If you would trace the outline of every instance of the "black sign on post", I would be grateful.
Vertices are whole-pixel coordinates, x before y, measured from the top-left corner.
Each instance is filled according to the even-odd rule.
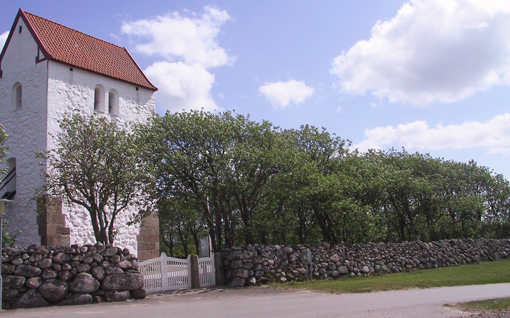
[[[306,277],[308,283],[309,277],[311,280],[312,274],[312,257],[311,250],[307,248],[307,249],[301,251],[301,258],[303,262],[304,264],[305,262],[306,272]]]
[[[301,257],[302,261],[306,263],[310,263],[312,262],[312,258],[311,251],[310,249],[306,249],[301,251]]]

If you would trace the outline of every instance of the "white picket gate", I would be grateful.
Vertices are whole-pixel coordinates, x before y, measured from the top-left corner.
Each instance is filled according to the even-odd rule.
[[[214,286],[216,285],[215,270],[214,259],[213,257],[210,257],[206,258],[198,258],[199,272],[200,286],[203,287],[207,287]]]
[[[145,282],[144,287],[147,292],[152,292],[179,289],[187,289],[191,288],[191,267],[190,256],[186,259],[180,259],[171,257],[167,257],[165,253],[161,253],[161,257],[141,262],[139,265],[139,271],[144,277]]]

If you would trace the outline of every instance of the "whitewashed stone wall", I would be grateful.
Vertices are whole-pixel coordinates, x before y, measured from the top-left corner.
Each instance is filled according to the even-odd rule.
[[[40,238],[38,234],[36,211],[36,204],[33,200],[33,189],[42,185],[40,160],[35,158],[35,152],[46,149],[46,94],[47,63],[43,62],[36,65],[35,60],[37,52],[37,46],[23,20],[20,19],[4,56],[1,67],[3,74],[0,80],[0,122],[5,128],[9,136],[7,143],[10,149],[9,154],[5,159],[16,158],[17,174],[17,193],[15,197],[15,202],[7,205],[5,219],[8,223],[8,229],[12,232],[22,231],[18,238],[17,244],[21,246],[27,246],[31,244],[40,244]],[[18,82],[22,85],[22,107],[16,108],[12,100],[12,86]],[[20,25],[23,32],[18,32]]]
[[[155,104],[153,91],[131,84],[74,67],[52,61],[36,62],[37,46],[28,29],[20,19],[2,62],[3,75],[0,79],[0,122],[5,128],[9,136],[7,144],[10,148],[7,158],[16,157],[17,169],[17,191],[14,202],[7,205],[5,218],[8,223],[8,229],[12,234],[21,231],[16,243],[19,247],[34,244],[40,244],[37,221],[36,206],[34,199],[34,189],[43,185],[41,173],[47,166],[39,164],[41,160],[35,158],[35,152],[47,149],[53,149],[56,145],[54,138],[59,132],[58,122],[66,113],[70,114],[77,110],[84,114],[91,115],[94,111],[94,91],[97,84],[104,88],[104,111],[100,113],[113,119],[123,126],[128,122],[143,122],[155,111]],[[88,213],[80,207],[64,205],[63,212],[66,217],[66,225],[71,231],[70,238],[71,244],[93,244],[95,241]],[[126,223],[132,219],[133,214],[138,210],[132,208],[117,219],[118,234],[115,241],[116,245],[126,247],[136,256],[137,251],[136,236],[139,232],[139,225],[127,227]],[[23,107],[15,108],[12,102],[12,87],[17,82],[21,83],[23,92]],[[108,93],[113,88],[118,94],[118,111],[116,115],[108,114]],[[18,27],[22,25],[22,32],[18,33]]]
[[[135,85],[120,81],[76,68],[71,71],[71,67],[63,64],[50,61],[48,67],[48,131],[50,135],[48,141],[48,148],[52,149],[56,147],[55,139],[50,136],[56,136],[60,130],[58,123],[64,116],[78,110],[83,114],[91,115],[94,111],[94,90],[97,85],[101,85],[104,90],[104,111],[99,113],[105,116],[110,117],[124,127],[127,122],[144,122],[154,111],[154,101],[153,92],[140,86],[137,91]],[[92,228],[89,213],[81,206],[65,204],[63,212],[66,217],[66,226],[71,229],[70,238],[71,244],[91,244],[96,243]],[[126,212],[119,215],[116,221],[116,228],[118,232],[114,243],[119,246],[127,247],[133,255],[137,253],[137,245],[136,236],[139,232],[139,224],[127,226],[128,222],[132,220],[137,211],[136,207],[131,207]],[[113,88],[119,95],[118,114],[114,115],[108,113],[108,94]]]

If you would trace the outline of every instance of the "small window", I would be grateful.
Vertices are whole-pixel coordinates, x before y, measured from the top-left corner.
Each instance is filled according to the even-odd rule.
[[[118,115],[118,94],[115,90],[111,90],[110,89],[108,98],[109,96],[108,104],[109,108],[108,110],[110,114]]]
[[[100,112],[102,112],[104,109],[104,91],[102,87],[102,86],[99,85],[95,87],[94,94],[94,110]]]
[[[14,108],[21,108],[22,106],[22,85],[19,83],[17,83],[13,85],[12,93],[12,97],[13,103]]]

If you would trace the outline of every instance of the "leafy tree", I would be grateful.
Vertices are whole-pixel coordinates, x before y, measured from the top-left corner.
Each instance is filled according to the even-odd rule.
[[[255,228],[254,219],[268,196],[268,185],[282,169],[280,156],[285,146],[277,133],[278,129],[268,122],[257,123],[242,115],[234,115],[228,111],[217,115],[201,111],[192,111],[183,113],[168,113],[164,116],[155,116],[148,125],[140,130],[148,161],[152,163],[153,171],[158,187],[157,199],[164,197],[168,199],[194,202],[194,206],[202,215],[210,232],[214,248],[219,251],[223,246],[232,247],[239,238],[249,244],[255,242]]]
[[[195,253],[199,251],[199,243],[200,235],[204,229],[204,223],[198,211],[193,205],[186,201],[179,200],[175,198],[161,198],[157,204],[159,215],[160,235],[164,244],[167,246],[170,256],[178,255],[186,256],[190,254],[192,249]]]
[[[238,244],[280,244],[313,243],[321,241],[359,243],[374,241],[432,240],[474,237],[506,237],[510,231],[510,185],[504,178],[473,162],[461,163],[403,150],[371,151],[364,154],[347,150],[349,142],[316,127],[305,125],[297,129],[281,130],[267,121],[253,122],[248,117],[227,112],[216,114],[198,111],[154,116],[150,123],[139,130],[140,142],[157,184],[152,194],[163,206],[162,224],[167,224],[165,228],[168,245],[180,243],[185,251],[188,247],[190,225],[200,219],[204,228],[210,233],[215,251]]]
[[[89,212],[95,237],[98,242],[107,243],[113,243],[115,238],[116,217],[131,206],[135,206],[141,212],[133,217],[133,221],[139,220],[142,215],[150,212],[152,201],[147,199],[144,192],[150,180],[147,176],[137,142],[132,133],[119,128],[115,122],[95,115],[88,117],[76,113],[71,117],[66,117],[60,121],[61,133],[55,136],[57,147],[39,155],[47,160],[48,169],[45,176],[46,186],[44,193],[55,196],[61,196],[69,202],[83,207]]]
[[[6,156],[8,152],[7,153],[8,148],[5,144],[5,143],[7,140],[8,136],[3,126],[0,123],[0,163],[1,163],[5,162],[3,160],[5,156]],[[7,167],[3,167],[5,168],[0,169],[0,175],[4,174],[7,171]]]
[[[7,154],[8,147],[5,145],[6,139],[7,141],[8,136],[3,126],[1,124],[0,126],[0,163],[4,163],[3,159]],[[15,242],[16,238],[17,235],[10,235],[6,230],[6,221],[3,221],[2,228],[2,247],[9,246],[13,246]],[[7,167],[3,167],[5,168],[0,169],[0,176],[2,176],[6,171],[7,173]]]

